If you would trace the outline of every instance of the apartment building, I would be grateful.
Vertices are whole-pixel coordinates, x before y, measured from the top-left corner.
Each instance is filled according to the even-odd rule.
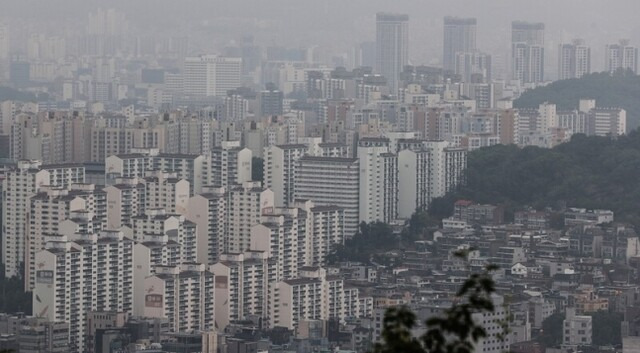
[[[283,326],[289,329],[296,329],[302,320],[327,320],[331,318],[343,320],[347,317],[360,317],[359,297],[357,290],[352,288],[345,290],[343,280],[337,277],[333,277],[326,274],[326,270],[318,267],[306,267],[301,269],[299,278],[283,280],[276,284],[276,291],[278,295],[271,303],[271,316],[272,326]],[[352,308],[356,308],[355,312]]]
[[[264,174],[265,186],[271,189],[274,193],[276,207],[287,207],[294,201],[296,171],[298,167],[298,161],[309,152],[307,145],[301,144],[290,144],[288,145],[276,145],[265,147],[264,152]]]
[[[417,141],[406,149],[401,150],[398,154],[398,184],[400,185],[398,195],[398,215],[400,218],[407,219],[418,209],[426,209],[431,199],[431,182],[430,173],[432,172],[431,159],[431,151],[425,148],[421,142]]]
[[[156,266],[153,275],[144,280],[145,287],[144,296],[144,317],[153,318],[168,318],[170,330],[177,333],[197,332],[211,330],[215,328],[214,316],[215,294],[214,274],[209,271],[204,264],[190,263],[184,263],[177,266]]]
[[[566,310],[566,317],[563,323],[563,340],[562,345],[571,347],[592,345],[592,317],[585,315],[576,315],[576,308],[567,307]]]
[[[252,180],[252,153],[250,149],[241,147],[240,141],[223,141],[220,146],[212,148],[205,156],[205,164],[203,168],[203,185],[215,187],[224,187],[228,189],[231,185],[237,184],[241,184]]]
[[[397,218],[398,179],[397,156],[391,153],[389,139],[383,138],[364,138],[359,141],[357,155],[358,155],[360,172],[359,193],[359,222],[389,222]]]
[[[261,215],[272,213],[274,208],[274,193],[269,189],[262,187],[260,182],[246,182],[240,185],[236,185],[230,188],[228,198],[228,204],[227,229],[222,242],[222,248],[224,253],[239,253],[244,251],[250,249],[251,235],[251,228],[255,225],[261,223]]]
[[[133,308],[133,287],[134,271],[144,271],[144,268],[134,269],[134,241],[119,231],[104,231],[94,234],[79,234],[68,240],[64,237],[46,244],[46,249],[36,253],[36,279],[33,294],[33,312],[54,322],[66,322],[69,326],[69,352],[82,352],[84,345],[87,313],[93,310],[131,312]]]
[[[133,218],[144,214],[146,209],[146,188],[141,178],[134,177],[132,178],[116,178],[113,184],[103,188],[107,196],[107,223],[106,228],[112,230],[117,230],[124,226],[133,227]]]
[[[113,155],[106,158],[105,163],[105,173],[107,184],[112,185],[118,177],[125,177],[130,178],[135,177],[142,178],[148,175],[147,172],[158,171],[170,173],[175,173],[176,178],[188,180],[190,187],[190,195],[201,192],[203,184],[203,167],[205,157],[200,155],[173,154],[161,153],[156,149],[143,149],[139,150],[135,150],[136,153],[120,155]]]
[[[10,277],[20,275],[21,264],[25,261],[24,257],[26,248],[28,217],[30,205],[30,198],[36,194],[43,185],[66,187],[75,183],[84,183],[84,168],[74,165],[57,165],[43,166],[40,161],[30,160],[22,160],[8,170],[3,181],[2,208],[2,222],[3,226],[2,243],[2,261],[5,266],[5,276]]]
[[[27,291],[31,291],[35,284],[35,254],[44,249],[46,238],[52,236],[58,236],[63,230],[65,220],[76,218],[81,214],[90,223],[88,230],[99,232],[106,223],[106,193],[101,190],[97,190],[93,184],[72,184],[69,189],[47,186],[42,186],[36,194],[30,198],[30,205],[27,217],[26,249],[25,274],[25,286]],[[76,227],[71,227],[75,231]]]
[[[157,171],[158,172],[149,172],[147,176],[141,180],[145,188],[144,202],[145,200],[145,209],[164,209],[166,212],[185,215],[187,211],[187,207],[188,203],[190,186],[188,181],[184,179],[180,179],[176,177],[177,173],[169,173]]]
[[[300,158],[295,180],[295,199],[310,200],[318,207],[329,207],[336,206],[344,209],[344,231],[345,237],[350,238],[358,231],[359,217],[359,185],[360,177],[359,162],[358,158],[326,157],[305,156]]]
[[[177,259],[153,263],[158,264],[167,265],[196,262],[196,224],[186,219],[183,215],[167,213],[164,209],[154,209],[148,208],[144,216],[138,216],[133,218],[133,239],[142,244],[148,241],[153,241],[160,238],[162,243],[171,242],[175,243],[179,245],[178,250]]]
[[[228,253],[220,255],[220,261],[209,268],[215,275],[216,280],[215,293],[215,321],[219,330],[223,330],[232,321],[253,318],[261,318],[268,321],[268,304],[272,289],[272,284],[269,280],[269,265],[267,253],[263,251],[248,250],[242,253]]]
[[[196,245],[197,250],[196,261],[200,263],[213,264],[217,262],[224,251],[224,239],[227,226],[228,208],[227,210],[228,195],[223,188],[211,188],[203,194],[196,195],[189,199],[188,206],[187,219],[196,224],[197,228]]]

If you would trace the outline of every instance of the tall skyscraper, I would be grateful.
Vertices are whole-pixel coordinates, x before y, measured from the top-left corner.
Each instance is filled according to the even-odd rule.
[[[530,45],[544,45],[544,31],[545,27],[544,23],[532,23],[520,21],[512,21],[512,43],[526,43]]]
[[[354,49],[355,53],[354,58],[354,67],[374,67],[376,62],[375,60],[376,54],[376,42],[364,42],[357,45]]]
[[[398,88],[398,83],[400,74],[404,66],[408,64],[408,23],[409,17],[405,14],[379,13],[376,16],[376,71],[386,77],[390,90],[395,94]]]
[[[463,52],[472,52],[476,51],[476,18],[460,18],[448,16],[444,18],[444,32],[443,55],[443,69],[446,71],[454,71],[456,67],[456,54]]]
[[[628,40],[622,40],[617,44],[607,45],[605,52],[605,70],[612,73],[619,69],[630,69],[637,74],[638,70],[638,48],[636,47],[630,46]]]
[[[316,205],[325,207],[336,206],[344,208],[344,227],[345,237],[352,238],[358,230],[359,218],[359,160],[355,158],[346,158],[318,157],[306,155],[298,160],[298,167],[295,179],[295,199],[301,199],[312,200]]]
[[[197,57],[191,57],[185,58],[184,65],[184,94],[191,96],[218,96],[222,97],[226,96],[228,91],[233,90],[241,86],[241,78],[242,58],[221,57],[214,55],[204,55]]]
[[[544,29],[545,27],[543,23],[532,23],[517,21],[513,21],[512,26],[512,79],[517,79],[524,83],[535,83],[544,81]]]
[[[283,102],[284,96],[283,92],[279,90],[272,84],[270,85],[268,84],[265,90],[261,91],[258,95],[259,109],[259,117],[271,116],[276,115],[283,115]]]
[[[491,55],[476,51],[474,52],[457,52],[455,56],[455,63],[454,70],[456,75],[459,75],[462,82],[477,83],[481,83],[490,82],[492,77],[492,64]]]
[[[10,57],[9,56],[9,32],[8,28],[5,24],[1,23],[0,24],[0,60],[5,60]]]
[[[579,78],[584,75],[590,73],[591,55],[590,47],[586,45],[582,39],[577,39],[569,44],[561,44],[559,47],[559,54],[558,79],[562,80],[564,79]]]
[[[390,153],[391,149],[390,140],[386,138],[361,138],[358,143],[357,155],[359,160],[360,170],[359,195],[359,221],[368,223],[377,221],[388,222],[397,218],[397,199],[398,191],[397,166],[398,162],[397,155]]]

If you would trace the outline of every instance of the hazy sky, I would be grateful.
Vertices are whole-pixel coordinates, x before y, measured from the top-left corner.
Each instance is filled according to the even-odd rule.
[[[0,17],[9,22],[31,20],[41,26],[61,21],[68,23],[86,23],[88,13],[98,8],[115,8],[125,13],[132,25],[150,33],[200,34],[207,43],[217,47],[228,44],[246,34],[254,35],[258,43],[295,46],[320,45],[336,52],[347,51],[354,43],[374,39],[374,14],[379,11],[403,12],[410,14],[410,57],[413,63],[439,64],[442,48],[442,18],[446,15],[478,17],[478,48],[495,54],[508,54],[511,20],[541,21],[547,25],[546,38],[549,55],[546,60],[553,60],[557,44],[578,37],[584,38],[592,47],[593,67],[597,71],[602,64],[604,44],[622,38],[630,38],[635,45],[640,45],[639,0],[395,0],[140,0],[0,0]]]

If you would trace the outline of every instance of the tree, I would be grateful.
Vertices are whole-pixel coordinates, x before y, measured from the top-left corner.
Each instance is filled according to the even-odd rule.
[[[558,345],[562,343],[563,339],[563,322],[565,318],[564,314],[555,313],[545,319],[542,323],[542,329],[539,341],[541,343],[546,347],[553,347]]]
[[[351,239],[347,239],[343,245],[338,246],[335,252],[327,258],[329,264],[344,260],[365,263],[369,263],[373,255],[378,253],[387,252],[390,250],[398,248],[398,238],[393,232],[391,226],[382,222],[367,223],[363,222],[359,225],[359,231]]]
[[[519,98],[514,101],[514,108],[537,108],[540,103],[548,102],[556,104],[559,110],[577,109],[579,100],[583,98],[595,99],[598,105],[604,107],[621,107],[627,111],[628,121],[628,126],[635,128],[640,122],[640,103],[636,98],[640,93],[640,76],[636,75],[631,71],[621,70],[612,74],[605,72],[585,75],[578,79],[573,79],[556,81],[546,86],[526,91]]]
[[[0,264],[0,312],[11,313],[23,312],[21,313],[31,314],[32,308],[32,293],[24,291],[25,287],[23,278],[17,277],[6,278],[4,275],[4,265]]]
[[[456,295],[458,301],[450,308],[444,311],[443,315],[429,319],[425,323],[427,327],[427,332],[418,338],[412,336],[411,330],[416,324],[416,316],[406,307],[391,308],[387,310],[383,321],[382,342],[374,345],[374,353],[408,352],[413,353],[473,353],[475,343],[487,336],[485,328],[473,320],[473,313],[493,312],[494,306],[491,296],[495,291],[495,285],[490,273],[498,267],[490,265],[481,273],[472,274],[464,283]],[[457,256],[466,258],[468,251],[457,253]],[[504,325],[506,334],[506,321]]]
[[[635,130],[624,136],[620,136],[615,139],[595,136],[574,135],[570,141],[550,149],[532,147],[518,148],[514,146],[498,145],[471,151],[468,156],[468,165],[466,171],[466,184],[442,198],[434,199],[429,208],[430,216],[440,219],[451,215],[454,202],[459,199],[468,199],[479,203],[498,204],[503,206],[507,215],[526,207],[541,209],[561,205],[573,207],[610,209],[615,213],[617,221],[640,226],[640,216],[637,211],[637,201],[640,197],[640,185],[637,181],[637,175],[640,175],[640,132]],[[561,215],[554,217],[553,226],[563,227]]]
[[[263,183],[264,183],[264,161],[262,158],[256,157],[252,157],[252,180],[255,181],[259,181]]]
[[[38,99],[33,93],[25,92],[13,89],[9,87],[4,86],[0,86],[0,102],[7,100],[26,102],[34,102]]]
[[[599,346],[614,345],[619,345],[622,343],[621,334],[621,327],[620,323],[624,320],[623,314],[615,312],[600,311],[584,314],[592,317],[592,343]]]
[[[405,246],[411,246],[414,241],[431,237],[431,230],[439,228],[440,221],[434,217],[430,216],[426,210],[422,209],[417,209],[412,215],[408,222],[408,226],[404,228],[401,234],[401,240]]]

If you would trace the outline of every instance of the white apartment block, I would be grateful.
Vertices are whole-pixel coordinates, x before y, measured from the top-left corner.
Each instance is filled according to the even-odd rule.
[[[310,200],[319,207],[327,207],[336,206],[344,209],[344,234],[346,238],[350,238],[358,231],[359,217],[359,180],[360,174],[358,158],[323,157],[305,156],[298,161],[299,165],[297,171],[295,181],[295,199]]]
[[[271,326],[283,326],[294,330],[302,320],[327,320],[331,318],[342,320],[348,317],[360,317],[360,303],[357,290],[352,288],[345,290],[343,280],[339,278],[328,276],[325,269],[314,267],[307,267],[302,269],[300,278],[279,281],[276,285],[277,296],[273,298],[271,305]]]
[[[298,164],[298,160],[308,153],[308,146],[301,144],[293,144],[289,145],[273,145],[264,148],[264,176],[265,186],[273,191],[275,199],[275,205],[278,207],[285,207],[290,205],[294,199],[294,185]]]
[[[198,155],[208,153],[213,147],[213,138],[214,122],[194,117],[185,117],[177,119],[176,124],[178,129],[177,133],[178,141],[174,144],[179,148],[171,150],[169,148],[174,146],[170,146],[169,141],[167,141],[165,146],[167,153],[172,153],[191,154]]]
[[[297,277],[298,269],[305,266],[321,266],[325,264],[327,256],[339,245],[344,244],[344,210],[336,206],[315,206],[312,201],[302,200],[297,200],[293,208],[276,208],[272,214],[263,215],[261,224],[253,226],[251,240],[251,250],[266,251],[270,259],[271,269],[275,280]]]
[[[558,111],[558,126],[566,130],[570,135],[577,134],[586,134],[587,128],[587,114],[581,111],[577,111],[572,111],[566,112]]]
[[[385,138],[364,138],[359,141],[357,155],[358,155],[360,172],[359,195],[359,221],[368,223],[378,221],[385,222],[389,222],[397,218],[398,179],[397,156],[391,153],[390,148],[390,141]]]
[[[403,149],[398,154],[398,182],[399,186],[398,199],[398,216],[403,219],[409,219],[417,209],[426,208],[431,200],[431,196],[430,192],[432,188],[430,174],[432,170],[431,161],[431,151],[427,150],[420,142],[416,148],[412,149]]]
[[[626,134],[626,125],[627,121],[626,116],[626,112],[624,109],[616,108],[594,108],[589,111],[587,118],[587,127],[586,131],[587,135],[604,136],[609,136],[614,137]]]
[[[115,184],[103,188],[107,195],[107,224],[106,229],[117,230],[124,226],[131,228],[133,227],[133,218],[144,214],[146,208],[146,204],[145,195],[146,197],[145,185],[140,178],[116,178]]]
[[[179,251],[177,263],[187,263],[196,262],[196,224],[188,220],[182,215],[166,213],[164,209],[147,209],[145,215],[133,218],[133,237],[137,242],[145,244],[145,242],[160,238],[169,242],[173,242],[179,245]],[[156,264],[169,265],[173,265],[173,261],[170,257],[168,262],[163,260],[161,263],[153,262]]]
[[[0,103],[0,135],[11,135],[12,131],[12,127],[14,119],[17,109],[17,104],[12,101],[7,100]],[[0,38],[2,34],[0,33]],[[0,27],[0,31],[1,33],[1,29]]]
[[[84,183],[84,169],[72,164],[69,169],[63,165],[58,165],[47,167],[43,167],[40,161],[30,161],[24,160],[17,162],[16,166],[8,170],[3,181],[2,208],[2,222],[3,226],[2,243],[2,261],[5,266],[5,276],[10,277],[20,275],[21,264],[25,261],[25,246],[27,234],[28,216],[30,205],[30,198],[36,194],[43,185],[67,187],[72,183]]]
[[[507,351],[511,343],[511,337],[502,325],[509,323],[510,312],[504,304],[504,298],[494,294],[492,298],[494,306],[493,312],[474,313],[472,317],[476,324],[483,326],[488,336],[479,340],[474,347],[474,353],[501,353]]]
[[[512,79],[516,80],[520,80],[521,83],[536,83],[544,81],[544,46],[542,45],[522,43],[512,43]]]
[[[269,267],[267,253],[262,251],[246,251],[242,253],[229,253],[220,255],[220,262],[210,266],[210,271],[215,274],[215,299],[215,318],[217,330],[223,330],[232,321],[255,317],[268,320],[268,305],[272,283],[269,280]]]
[[[240,141],[223,141],[219,147],[215,147],[205,155],[205,165],[203,168],[203,184],[207,186],[220,187],[228,188],[235,184],[241,184],[252,180],[252,152],[250,149],[241,147]]]
[[[196,224],[197,228],[196,245],[197,252],[196,259],[198,263],[212,264],[216,263],[224,250],[223,245],[224,238],[227,227],[227,195],[224,188],[211,188],[206,192],[189,198],[187,219]]]
[[[131,154],[109,156],[105,161],[105,171],[107,183],[109,185],[113,184],[116,178],[121,177],[131,178],[135,177],[142,178],[147,176],[147,172],[156,171],[160,171],[170,173],[175,173],[177,178],[188,180],[190,187],[190,195],[201,192],[203,184],[203,166],[205,157],[201,155],[173,154],[161,153],[156,149],[144,149]]]
[[[467,164],[467,150],[460,148],[446,148],[444,151],[445,161],[444,165],[445,169],[445,188],[446,192],[452,191],[460,185],[464,183],[465,178],[464,174]]]
[[[251,233],[251,243],[250,250],[265,251],[269,259],[269,269],[270,273],[273,277],[273,281],[279,281],[298,277],[298,272],[299,268],[310,264],[309,251],[310,232],[308,226],[308,218],[305,212],[297,208],[292,208],[288,209],[277,209],[274,214],[263,216],[260,224],[253,226]]]
[[[575,308],[566,308],[566,317],[563,323],[563,341],[562,346],[574,347],[579,346],[589,346],[592,342],[592,317],[585,315],[576,315]]]
[[[87,123],[85,129],[90,129],[90,136],[87,136],[85,140],[90,141],[90,152],[88,152],[92,161],[102,162],[108,157],[112,155],[130,154],[136,149],[157,149],[163,152],[167,150],[175,150],[179,145],[176,136],[180,136],[180,126],[172,121],[165,122],[147,118],[133,121],[128,119],[114,123],[113,119],[96,119]]]
[[[87,313],[91,311],[108,311],[131,312],[133,308],[133,289],[134,271],[144,271],[144,268],[134,269],[134,241],[120,232],[104,231],[99,234],[85,234],[75,236],[67,242],[64,238],[48,243],[46,249],[36,253],[36,279],[33,294],[33,314],[44,317],[50,321],[61,321],[69,324],[69,340],[71,352],[81,352],[84,346]]]
[[[242,62],[241,58],[222,57],[215,55],[203,55],[198,57],[187,57],[184,61],[184,70],[183,74],[184,82],[184,94],[188,96],[215,96],[222,97],[226,96],[228,91],[233,90],[241,86],[241,70]]]
[[[248,118],[249,112],[249,101],[240,95],[234,94],[232,95],[227,95],[224,100],[225,110],[225,119],[229,121],[243,121]]]
[[[134,146],[133,130],[116,127],[97,126],[91,128],[91,144],[90,161],[101,162],[110,156],[130,153]]]
[[[546,102],[541,104],[540,103],[538,110],[539,114],[537,122],[536,130],[540,132],[544,133],[548,132],[551,128],[558,127],[558,120],[556,106],[557,105]]]
[[[607,45],[605,49],[605,70],[611,73],[613,73],[619,69],[627,70],[628,69],[636,73],[638,72],[638,48],[629,45],[628,41],[623,40],[618,44]]]
[[[48,171],[50,176],[49,185],[64,188],[68,188],[74,184],[81,184],[85,183],[85,167],[81,164],[68,163],[70,164],[62,163],[64,164],[42,164],[41,169]]]
[[[567,44],[559,44],[559,50],[558,79],[561,80],[583,77],[582,76],[591,72],[591,51],[589,46],[585,45],[584,40],[574,40],[573,43]]]
[[[215,328],[214,315],[215,301],[214,274],[208,270],[204,264],[187,263],[176,266],[157,266],[153,275],[144,280],[145,287],[144,294],[144,317],[151,318],[167,318],[171,332],[193,332],[213,330]]]
[[[61,228],[65,225],[64,221],[80,215],[92,223],[88,228],[92,231],[100,231],[106,221],[106,193],[101,190],[95,190],[94,184],[73,184],[70,189],[66,189],[47,186],[42,186],[37,194],[30,198],[30,205],[27,225],[25,273],[25,286],[27,291],[31,291],[35,284],[35,254],[44,249],[46,237],[60,235]]]
[[[11,137],[10,155],[14,160],[27,159],[38,159],[47,164],[69,162],[84,162],[88,157],[85,142],[89,140],[85,128],[85,119],[80,116],[69,116],[65,113],[42,112],[44,113],[32,114],[22,113],[17,115],[13,120],[10,133]]]
[[[251,237],[251,230],[253,226],[260,223],[262,214],[272,214],[274,207],[274,193],[269,189],[263,188],[260,182],[245,182],[245,183],[231,187],[229,191],[228,202],[227,229],[222,240],[222,247],[224,253],[240,253],[246,250],[250,249]]]
[[[424,145],[431,150],[431,163],[432,167],[430,175],[431,182],[431,187],[430,194],[432,198],[442,197],[447,193],[446,172],[446,158],[445,149],[449,148],[450,143],[446,141],[424,141]]]
[[[345,210],[337,206],[314,206],[312,201],[307,201],[305,209],[310,215],[312,219],[311,227],[311,247],[310,264],[313,266],[322,266],[326,265],[326,259],[328,255],[332,254],[338,245],[344,245],[345,233],[344,227],[345,223]]]
[[[149,176],[142,179],[145,189],[144,201],[145,203],[145,209],[163,209],[168,213],[186,215],[187,209],[189,198],[189,182],[184,179],[178,179],[175,173],[155,172],[148,172]]]

